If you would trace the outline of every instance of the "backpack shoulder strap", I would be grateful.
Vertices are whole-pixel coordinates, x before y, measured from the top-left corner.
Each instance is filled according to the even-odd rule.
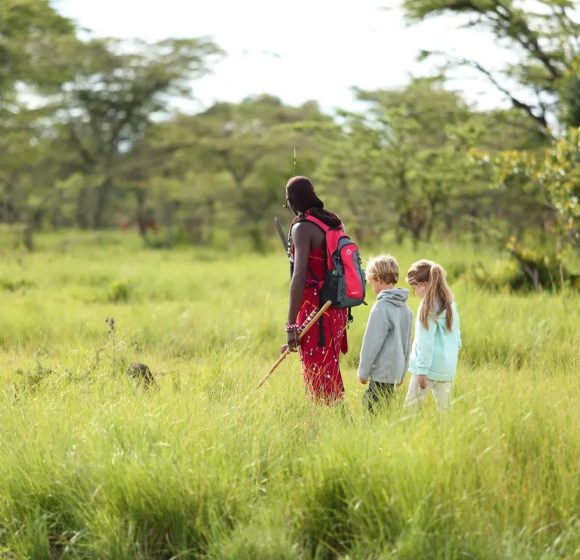
[[[308,221],[318,226],[325,233],[327,232],[332,228],[317,218],[309,214],[306,214],[304,221]]]

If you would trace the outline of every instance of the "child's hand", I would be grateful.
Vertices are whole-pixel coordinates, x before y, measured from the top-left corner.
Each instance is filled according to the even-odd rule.
[[[426,375],[419,375],[419,387],[422,389],[426,389],[427,387],[427,379]]]
[[[366,385],[368,382],[368,377],[367,379],[363,379],[359,378],[360,383],[364,385]]]

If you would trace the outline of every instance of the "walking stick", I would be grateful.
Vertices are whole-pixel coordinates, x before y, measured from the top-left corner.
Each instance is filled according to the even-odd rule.
[[[332,304],[333,303],[329,300],[318,310],[313,311],[304,321],[299,330],[298,341],[302,339],[308,331],[319,319]],[[259,389],[279,365],[287,356],[291,351],[287,348],[273,365],[267,374],[260,382],[257,387]]]

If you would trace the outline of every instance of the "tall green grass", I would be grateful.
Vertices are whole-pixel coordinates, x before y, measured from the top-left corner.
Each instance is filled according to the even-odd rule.
[[[40,240],[41,251],[24,256],[5,249],[0,274],[0,558],[251,558],[540,559],[571,558],[580,556],[578,389],[580,297],[570,294],[492,294],[461,282],[454,285],[461,315],[464,342],[451,412],[438,416],[431,402],[414,418],[402,406],[406,386],[400,389],[392,406],[377,418],[367,418],[359,401],[364,388],[356,383],[355,373],[368,307],[355,310],[355,322],[349,332],[351,352],[343,359],[347,406],[316,407],[305,398],[298,359],[292,354],[260,391],[255,386],[275,359],[283,337],[288,274],[284,256],[218,255],[202,251],[143,251],[131,240],[118,244],[114,238],[106,243]],[[404,270],[416,256],[431,256],[451,268],[462,265],[462,248],[453,247],[415,253],[386,247],[398,257]],[[144,391],[124,374],[131,361],[147,362],[157,377],[159,391]],[[104,321],[114,317],[114,331]]]

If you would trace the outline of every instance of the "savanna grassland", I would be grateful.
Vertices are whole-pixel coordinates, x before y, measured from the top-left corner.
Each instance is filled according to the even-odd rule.
[[[349,334],[351,351],[343,361],[347,407],[319,408],[305,399],[298,358],[292,354],[260,391],[255,387],[276,357],[283,340],[288,280],[284,254],[228,256],[198,249],[144,250],[135,237],[61,235],[39,239],[37,251],[26,253],[2,246],[0,272],[0,558],[82,558],[139,559],[180,558],[253,559],[551,559],[580,557],[580,409],[578,405],[580,356],[580,296],[569,293],[518,294],[483,289],[458,272],[479,261],[491,270],[503,266],[498,255],[469,248],[449,247],[412,249],[389,247],[405,270],[414,257],[431,257],[447,267],[462,317],[463,343],[452,411],[440,417],[430,402],[418,417],[412,417],[401,407],[407,384],[398,391],[395,403],[378,418],[365,417],[360,400],[364,388],[355,381],[358,353],[369,307],[358,308]],[[124,373],[132,361],[147,363],[156,377],[160,389],[144,391]]]

